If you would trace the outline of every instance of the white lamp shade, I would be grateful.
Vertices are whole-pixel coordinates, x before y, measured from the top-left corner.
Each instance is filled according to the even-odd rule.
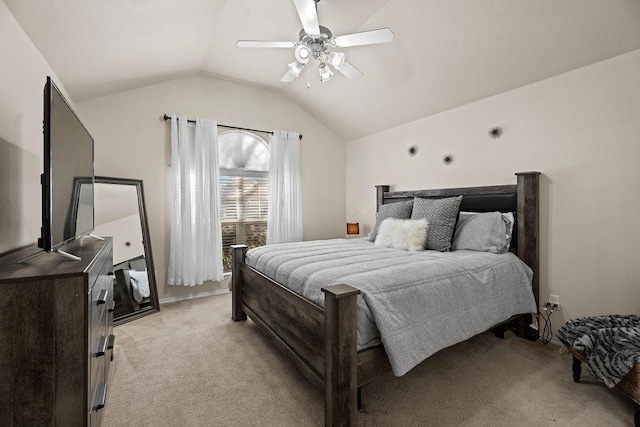
[[[329,63],[337,69],[340,70],[344,64],[345,62],[345,54],[341,52],[331,52],[328,57],[328,63]]]
[[[302,71],[305,65],[297,61],[293,62],[288,64],[288,66],[291,72],[297,77],[299,76]]]
[[[333,76],[333,72],[325,65],[327,64],[321,64],[319,68],[320,78],[321,76],[321,81],[324,82],[330,80]]]
[[[311,50],[306,46],[301,44],[296,47],[295,52],[295,56],[296,60],[302,64],[306,64],[309,60],[311,56]]]

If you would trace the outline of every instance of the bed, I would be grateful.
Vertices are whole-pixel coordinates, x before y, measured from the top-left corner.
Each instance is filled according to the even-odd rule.
[[[363,299],[360,290],[345,283],[332,284],[321,288],[324,299],[324,306],[312,298],[306,298],[277,282],[247,262],[247,246],[236,245],[232,247],[233,263],[231,286],[232,290],[232,319],[238,322],[248,317],[271,338],[276,345],[313,384],[324,389],[325,425],[356,425],[358,395],[361,387],[391,372],[399,373],[394,359],[399,353],[392,357],[392,364],[383,345],[367,346],[358,343],[358,301]],[[509,185],[395,192],[389,192],[389,186],[376,186],[377,206],[419,198],[442,198],[463,195],[460,211],[479,212],[516,212],[511,251],[532,270],[531,291],[538,307],[538,229],[539,203],[538,194],[539,172],[516,173],[517,181],[515,185]],[[537,340],[538,332],[530,326],[533,316],[529,313],[523,313],[490,326],[497,331],[511,325],[522,338]]]

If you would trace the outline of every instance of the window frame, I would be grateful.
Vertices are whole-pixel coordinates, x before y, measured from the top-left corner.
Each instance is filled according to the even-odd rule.
[[[219,176],[218,185],[220,186],[222,177],[256,178],[266,178],[268,184],[270,184],[269,179],[269,170],[263,171],[249,170],[242,168],[221,168],[219,170]],[[262,143],[266,149],[270,152],[268,143],[261,137],[253,133],[242,130],[229,130],[218,135],[219,140],[222,135],[229,134],[242,134],[249,135],[257,140],[257,142]],[[221,226],[224,226],[225,223],[230,224],[240,224],[244,221],[237,221],[233,222],[229,221],[225,222],[223,220],[223,202],[221,199],[219,208],[221,213]],[[225,277],[229,277],[232,273],[228,271],[224,273]],[[223,261],[225,256],[224,245],[224,241],[223,244]],[[238,235],[238,230],[236,227],[236,240]],[[267,200],[267,213],[268,211],[268,198]],[[245,233],[242,230],[241,236]],[[249,223],[255,222],[257,221],[249,221]],[[263,221],[266,225],[267,220]]]

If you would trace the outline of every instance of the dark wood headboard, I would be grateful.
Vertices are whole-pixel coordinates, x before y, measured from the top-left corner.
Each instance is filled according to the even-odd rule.
[[[483,212],[499,211],[504,212],[516,212],[512,245],[512,251],[530,267],[534,273],[532,287],[537,306],[539,307],[539,251],[538,244],[539,222],[539,180],[540,172],[521,172],[514,174],[518,177],[516,184],[512,185],[435,189],[391,192],[388,185],[376,185],[377,212],[382,204],[411,200],[415,197],[428,198],[442,198],[463,195],[460,211]]]

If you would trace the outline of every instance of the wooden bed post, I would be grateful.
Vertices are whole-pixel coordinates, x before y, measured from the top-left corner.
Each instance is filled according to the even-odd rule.
[[[359,290],[347,285],[332,285],[322,289],[325,295],[325,372],[324,379],[325,391],[324,395],[325,405],[325,426],[355,426],[357,422],[357,330],[356,310],[357,296],[360,292]]]
[[[232,320],[237,321],[246,320],[247,316],[242,309],[242,284],[243,284],[240,267],[244,263],[246,254],[248,248],[247,245],[241,244],[243,245],[231,245],[232,257],[232,275],[231,280],[232,302]]]
[[[517,178],[517,224],[525,226],[518,226],[517,245],[517,251],[518,257],[524,261],[533,271],[532,288],[536,304],[536,309],[539,310],[539,252],[538,245],[539,223],[539,180],[540,172],[521,172],[516,174]],[[538,332],[527,326],[526,321],[520,321],[518,331],[520,335],[528,339],[534,340],[538,340]]]
[[[389,191],[391,186],[387,185],[376,185],[376,213],[379,211],[380,207],[383,203],[384,199],[384,193]]]

